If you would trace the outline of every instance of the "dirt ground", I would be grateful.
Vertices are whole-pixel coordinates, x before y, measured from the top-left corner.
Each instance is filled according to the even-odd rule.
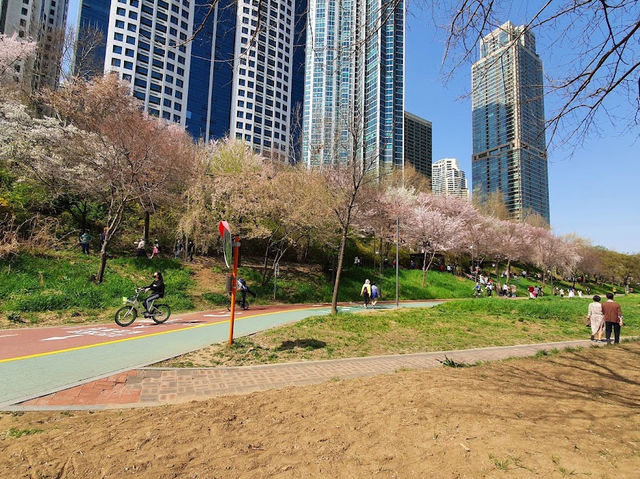
[[[400,371],[389,375],[207,400],[179,405],[123,411],[8,413],[0,414],[0,478],[264,478],[268,477],[287,478],[479,478],[483,477],[546,478],[577,476],[596,478],[636,478],[640,469],[640,343],[629,343],[618,346],[567,352],[538,359],[514,360],[461,369],[446,368],[424,371]]]

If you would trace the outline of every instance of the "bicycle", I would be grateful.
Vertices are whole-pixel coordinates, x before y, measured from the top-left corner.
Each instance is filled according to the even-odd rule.
[[[145,288],[135,288],[135,296],[131,298],[122,298],[125,305],[118,310],[115,314],[115,322],[120,326],[124,327],[128,326],[134,322],[138,315],[138,310],[141,306],[138,297]],[[155,304],[152,302],[150,306],[150,311],[148,315],[145,314],[146,317],[150,317],[156,324],[161,324],[168,320],[171,314],[171,308],[166,304]]]

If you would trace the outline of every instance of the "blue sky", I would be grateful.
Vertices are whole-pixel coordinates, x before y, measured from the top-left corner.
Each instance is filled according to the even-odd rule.
[[[640,203],[636,188],[640,188],[640,132],[638,127],[629,132],[619,125],[602,122],[599,133],[578,148],[549,145],[549,178],[551,223],[554,233],[561,235],[572,233],[589,239],[595,244],[622,252],[640,253]],[[442,32],[434,28],[430,10],[415,8],[417,1],[409,4],[406,38],[406,110],[430,120],[433,125],[433,160],[449,157],[458,158],[461,167],[471,180],[471,104],[468,95],[470,88],[470,67],[459,70],[454,78],[444,85],[441,76],[444,38]],[[572,54],[550,47],[544,35],[536,34],[537,45],[546,73],[552,76]],[[527,22],[533,2],[512,2],[517,5],[504,21],[510,20],[517,25]],[[78,0],[70,0],[69,19],[74,24],[77,17]],[[545,103],[547,117],[553,109],[556,99],[548,97]]]
[[[627,127],[601,122],[599,134],[577,148],[552,145],[549,150],[549,176],[551,224],[554,232],[560,235],[574,233],[589,239],[595,244],[622,252],[640,252],[640,216],[638,196],[640,185],[640,132],[637,126],[633,131],[624,131]],[[432,122],[433,126],[433,161],[448,157],[457,158],[467,177],[471,178],[471,156],[472,148],[470,86],[471,80],[471,66],[459,70],[454,78],[444,86],[441,76],[444,37],[441,31],[434,30],[431,12],[415,8],[410,4],[410,13],[407,17],[406,50],[406,88],[405,109]],[[551,49],[544,34],[536,35],[537,49],[547,74],[552,75],[570,57],[571,53]],[[528,20],[526,11],[516,11],[503,21],[510,20],[519,26]],[[548,97],[545,101],[546,114],[548,118],[558,99]]]

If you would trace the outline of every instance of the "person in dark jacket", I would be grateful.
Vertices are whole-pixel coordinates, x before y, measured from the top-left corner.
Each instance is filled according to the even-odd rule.
[[[145,308],[145,318],[150,314],[149,308],[151,303],[155,300],[159,298],[163,298],[165,291],[165,286],[161,272],[155,272],[153,275],[153,282],[143,289],[146,291],[151,291],[151,294],[145,299],[143,303]]]
[[[250,290],[246,282],[243,278],[238,278],[237,283],[236,290],[240,292],[241,296],[241,307],[244,309],[248,309],[248,305],[246,301],[246,297],[247,293],[251,294],[255,298],[257,294]]]

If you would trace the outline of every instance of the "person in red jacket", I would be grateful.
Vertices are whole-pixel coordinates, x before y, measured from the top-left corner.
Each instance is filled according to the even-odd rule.
[[[610,340],[612,329],[614,333],[614,342],[619,344],[620,336],[620,330],[623,323],[623,317],[620,305],[617,302],[613,301],[614,296],[613,293],[606,293],[607,301],[601,305],[604,318],[606,339],[607,343],[612,342]]]

